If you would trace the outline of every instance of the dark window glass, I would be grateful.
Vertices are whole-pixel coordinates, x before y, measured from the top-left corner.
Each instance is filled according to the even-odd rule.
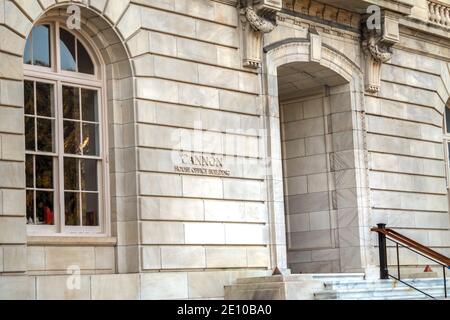
[[[34,188],[34,157],[31,155],[26,155],[26,187],[29,188]]]
[[[36,191],[36,214],[37,224],[46,225],[54,225],[54,196],[53,192],[48,192]]]
[[[65,225],[70,226],[79,226],[80,224],[80,208],[79,193],[66,192],[65,195]]]
[[[98,206],[98,194],[84,193],[82,195],[82,211],[83,217],[82,221],[84,226],[99,226],[98,211],[99,213]]]
[[[64,182],[65,190],[70,191],[75,191],[79,190],[79,171],[78,160],[73,158],[65,158],[64,161]]]
[[[54,144],[53,140],[54,134],[54,122],[53,120],[37,118],[37,137],[38,151],[47,152],[54,152]]]
[[[86,155],[95,156],[99,156],[98,130],[99,125],[93,124],[83,124],[83,145],[82,143],[83,150],[83,154]]]
[[[34,83],[31,81],[24,81],[24,102],[25,114],[32,115],[36,114],[35,113],[34,106]]]
[[[79,122],[69,121],[64,121],[64,150],[66,154],[80,154],[80,124]]]
[[[50,67],[51,63],[50,52],[51,52],[50,47],[50,27],[47,25],[41,25],[33,28],[32,35],[32,46],[33,54],[32,52],[33,60],[33,64],[39,66]]]
[[[54,104],[53,85],[44,83],[36,82],[36,107],[38,116],[50,117],[54,117]]]
[[[84,89],[81,89],[82,103],[82,120],[87,121],[94,122],[98,122],[98,109],[97,102],[98,104],[97,95],[97,91]]]
[[[36,151],[35,138],[35,118],[33,117],[25,117],[25,136],[26,150],[29,151]]]
[[[34,213],[34,191],[27,191],[26,194],[26,201],[27,219],[27,224],[35,224]]]
[[[23,60],[24,64],[32,64],[32,51],[31,53],[32,45],[32,33],[30,33],[30,35],[27,40],[24,52],[24,56]]]
[[[95,72],[94,69],[94,65],[87,51],[83,45],[77,39],[77,50],[78,72],[88,74],[92,74],[92,76]]]
[[[35,173],[36,177],[36,188],[43,189],[53,189],[53,158],[44,156],[35,156],[35,165],[36,169]]]
[[[97,181],[98,181],[97,165],[97,161],[95,160],[80,160],[81,164],[81,189],[84,191],[98,191]]]
[[[79,90],[80,89],[71,87],[63,86],[63,116],[65,119],[69,119],[80,120],[79,95]]]
[[[60,43],[61,69],[68,71],[76,71],[75,48],[75,37],[69,32],[63,29],[60,29]]]
[[[446,125],[446,129],[447,133],[450,133],[450,106],[447,106],[445,109]]]

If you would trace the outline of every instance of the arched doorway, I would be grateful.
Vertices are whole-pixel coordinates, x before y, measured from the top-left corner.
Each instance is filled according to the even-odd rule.
[[[268,189],[274,200],[270,204],[274,242],[272,253],[273,263],[282,268],[288,268],[294,273],[359,272],[375,264],[372,252],[367,181],[367,160],[364,141],[365,137],[362,77],[359,69],[353,62],[328,46],[322,46],[319,51],[320,60],[308,42],[293,41],[272,44],[267,53],[267,105],[268,149],[271,165],[269,172]]]

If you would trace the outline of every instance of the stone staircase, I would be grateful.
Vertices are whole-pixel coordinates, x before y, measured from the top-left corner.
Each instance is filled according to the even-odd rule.
[[[319,274],[313,275],[313,279],[319,281],[323,282],[324,289],[314,293],[315,300],[415,300],[432,299],[425,295],[411,288],[396,280],[365,280],[364,274]],[[416,279],[404,280],[408,283],[438,299],[444,299],[444,284],[442,278],[438,279],[430,278],[432,279]],[[450,297],[450,280],[447,283],[447,291]]]

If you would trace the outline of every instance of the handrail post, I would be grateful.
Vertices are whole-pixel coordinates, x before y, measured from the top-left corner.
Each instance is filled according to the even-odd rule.
[[[388,268],[387,257],[387,253],[386,236],[383,232],[378,232],[379,244],[379,249],[380,271],[380,278],[381,280],[385,280],[389,279]],[[386,229],[386,224],[378,224],[378,228],[381,229]]]
[[[444,285],[444,289],[445,293],[444,295],[446,299],[448,298],[447,287],[446,271],[446,267],[444,265],[443,267],[443,271]]]

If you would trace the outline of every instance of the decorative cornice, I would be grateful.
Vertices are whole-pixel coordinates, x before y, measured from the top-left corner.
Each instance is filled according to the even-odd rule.
[[[363,36],[362,47],[366,55],[370,55],[376,62],[384,63],[388,61],[392,58],[393,51],[392,49],[393,43],[383,41],[383,36],[379,34],[376,30],[369,30],[365,27],[363,32]]]
[[[243,66],[255,69],[259,68],[261,64],[262,42],[263,34],[273,31],[277,25],[277,13],[281,10],[282,4],[281,0],[241,0],[240,5],[240,9],[243,45]]]
[[[399,20],[399,16],[388,12],[384,12],[380,26],[369,30],[366,21],[362,25],[362,37],[363,35],[362,47],[365,57],[365,79],[366,91],[369,93],[374,94],[379,92],[381,84],[381,70],[382,64],[387,62],[392,58],[393,52],[392,46],[400,41]]]
[[[258,15],[255,10],[251,7],[247,7],[243,9],[242,9],[245,16],[247,20],[250,24],[254,31],[264,33],[268,33],[274,30],[276,26],[276,22],[273,22],[266,19]]]

